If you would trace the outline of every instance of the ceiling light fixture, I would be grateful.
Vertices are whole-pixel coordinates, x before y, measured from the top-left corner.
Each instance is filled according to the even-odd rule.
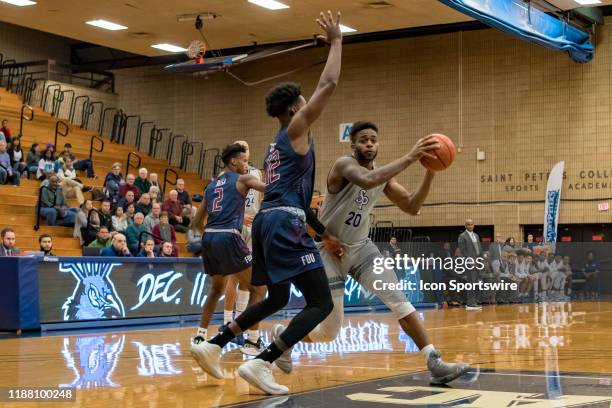
[[[342,24],[340,24],[340,28],[342,33],[349,33],[356,32],[357,30],[353,28],[346,26]]]
[[[158,44],[154,44],[150,46],[152,47],[161,50],[174,53],[179,52],[183,52],[187,51],[187,49],[182,47],[171,44],[165,43],[160,43]]]
[[[128,27],[118,24],[106,20],[100,19],[96,20],[87,21],[86,24],[113,31],[124,30],[128,28]]]
[[[1,2],[13,5],[22,7],[23,6],[28,6],[38,4],[34,1],[28,0],[0,0]]]
[[[575,0],[576,2],[577,3],[581,5],[589,5],[600,4],[603,2],[600,0]]]
[[[290,7],[289,6],[275,0],[248,0],[250,3],[272,10],[286,9]]]

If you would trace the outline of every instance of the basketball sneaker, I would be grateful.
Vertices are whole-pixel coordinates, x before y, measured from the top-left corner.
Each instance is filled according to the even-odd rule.
[[[259,337],[257,342],[253,342],[248,339],[244,339],[244,346],[239,349],[243,354],[251,356],[257,356],[266,349],[264,345],[261,337]]]
[[[221,353],[221,346],[204,341],[197,343],[192,343],[191,348],[191,354],[192,356],[198,364],[205,372],[218,379],[223,379],[224,377],[223,371],[219,364]]]
[[[442,360],[440,354],[436,349],[429,354],[427,366],[431,374],[431,378],[430,380],[432,384],[445,384],[459,377],[464,374],[469,370],[470,366],[465,363],[447,363]]]
[[[233,338],[230,342],[235,344],[241,347],[244,346],[245,342],[244,336],[243,333],[241,333]],[[222,333],[228,324],[224,324],[224,325],[219,326],[219,333]]]
[[[272,370],[272,363],[260,359],[252,359],[242,364],[238,370],[238,374],[250,384],[266,393],[270,395],[280,395],[287,394],[289,390],[286,386],[276,383]]]
[[[291,373],[292,369],[292,362],[291,358],[292,348],[287,349],[289,350],[284,351],[282,355],[277,359],[275,360],[274,364],[282,371],[287,374]],[[271,336],[272,342],[279,337],[281,333],[285,330],[285,326],[281,324],[277,324],[273,326]]]

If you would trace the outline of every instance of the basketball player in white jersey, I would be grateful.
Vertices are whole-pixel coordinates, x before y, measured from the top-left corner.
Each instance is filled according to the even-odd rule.
[[[249,288],[244,286],[237,279],[230,276],[228,284],[226,288],[224,304],[224,325],[234,320],[233,313],[235,306],[237,318],[246,308],[249,301]],[[244,224],[242,230],[242,237],[249,249],[252,249],[251,228],[253,220],[260,208],[262,196],[258,190],[250,189],[245,199],[245,207]],[[245,354],[255,356],[259,354],[265,348],[259,334],[259,330],[253,329],[246,330],[246,339],[240,336],[237,339],[237,343],[242,346],[240,350]],[[260,170],[253,166],[249,163],[248,174],[252,175],[259,181],[263,180],[262,175]],[[233,143],[241,145],[246,149],[247,162],[250,158],[250,150],[247,141],[238,140]]]
[[[430,156],[426,151],[439,148],[437,141],[430,137],[421,138],[408,154],[382,167],[377,167],[374,162],[379,144],[376,124],[366,122],[357,122],[351,128],[351,141],[352,155],[338,158],[327,176],[327,190],[321,211],[321,222],[327,231],[340,239],[344,246],[344,254],[341,260],[320,248],[324,266],[328,277],[334,305],[332,313],[310,333],[304,341],[319,342],[333,341],[339,333],[343,319],[343,303],[345,282],[349,274],[368,291],[379,297],[397,318],[402,329],[411,337],[422,352],[431,375],[431,383],[442,384],[452,381],[466,372],[470,367],[466,364],[451,364],[444,362],[430,341],[415,309],[401,290],[375,290],[374,280],[379,280],[386,283],[394,283],[398,280],[393,269],[387,269],[381,274],[373,273],[374,258],[383,257],[376,245],[368,238],[369,228],[369,216],[379,196],[383,193],[405,213],[416,215],[427,196],[434,175],[433,171],[428,171],[416,192],[410,193],[393,178],[423,156]],[[289,349],[276,361],[276,365],[287,374],[292,367]],[[273,335],[283,330],[280,324],[273,327]]]

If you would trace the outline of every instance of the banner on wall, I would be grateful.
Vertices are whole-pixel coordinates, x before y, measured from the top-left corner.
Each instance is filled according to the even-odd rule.
[[[353,123],[341,123],[339,126],[339,140],[341,143],[346,142],[350,142],[350,133]]]
[[[545,205],[544,232],[544,243],[550,244],[554,248],[556,244],[557,238],[558,220],[561,190],[563,181],[564,161],[559,161],[552,169],[549,175],[546,194]]]

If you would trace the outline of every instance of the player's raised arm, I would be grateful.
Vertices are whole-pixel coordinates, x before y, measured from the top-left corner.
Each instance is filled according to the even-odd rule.
[[[408,192],[399,182],[393,178],[388,182],[384,192],[386,196],[404,212],[413,215],[417,215],[428,194],[435,172],[428,170],[426,174],[417,190],[413,193]]]
[[[341,69],[342,37],[340,26],[340,15],[339,11],[335,20],[330,10],[326,14],[322,12],[317,22],[325,32],[326,36],[326,41],[330,44],[330,48],[326,64],[319,81],[318,85],[310,99],[303,108],[298,111],[292,119],[288,127],[287,134],[295,151],[299,153],[307,151],[309,146],[308,135],[308,130],[312,124],[321,114],[337,86]]]
[[[261,181],[255,176],[250,174],[244,174],[239,177],[237,181],[239,185],[238,187],[241,192],[246,195],[250,189],[254,189],[258,191],[263,193],[265,190],[265,184]]]

